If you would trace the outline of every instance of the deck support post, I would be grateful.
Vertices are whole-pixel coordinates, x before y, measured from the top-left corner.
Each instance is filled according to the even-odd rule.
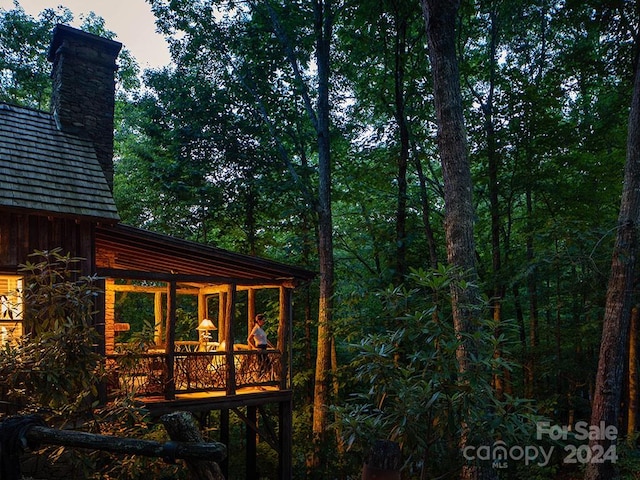
[[[220,409],[220,443],[227,445],[228,450],[230,447],[230,409]],[[220,463],[221,470],[225,477],[228,477],[229,467],[228,456]]]
[[[278,331],[277,348],[281,353],[280,389],[286,390],[290,384],[289,372],[290,366],[290,356],[292,343],[291,335],[292,331],[291,326],[291,316],[292,298],[291,289],[284,287],[280,287],[279,292],[279,324]]]
[[[257,432],[252,425],[256,425],[257,419],[257,408],[254,406],[247,406],[246,438],[246,479],[253,479],[258,478],[257,473],[257,450],[256,446],[257,442]]]
[[[292,457],[292,399],[280,402],[279,407],[279,476],[280,480],[289,480],[293,478]]]
[[[247,318],[248,332],[251,332],[255,322],[256,310],[256,290],[249,287],[247,295]]]

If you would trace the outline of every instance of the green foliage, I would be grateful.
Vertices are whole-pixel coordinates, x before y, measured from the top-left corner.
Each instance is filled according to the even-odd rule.
[[[37,19],[27,15],[22,7],[17,5],[13,10],[0,9],[0,101],[19,104],[42,109],[48,107],[51,90],[51,82],[49,76],[50,68],[46,54],[53,28],[58,23],[68,23],[72,18],[71,12],[65,8],[44,10]]]
[[[479,445],[499,440],[512,444],[523,444],[534,435],[536,417],[531,402],[506,395],[500,397],[491,383],[494,375],[503,376],[517,367],[508,359],[513,323],[478,320],[479,329],[468,337],[479,348],[468,373],[459,375],[456,354],[462,343],[444,309],[432,299],[446,297],[451,280],[450,273],[441,269],[436,272],[416,271],[411,277],[417,288],[409,290],[389,289],[378,294],[396,326],[383,332],[367,334],[359,343],[353,345],[354,359],[342,375],[353,377],[359,385],[343,408],[335,408],[341,419],[340,427],[347,446],[362,455],[376,439],[388,439],[399,443],[403,453],[407,475],[415,475],[423,469],[428,478],[454,471],[460,463],[459,438],[464,425],[472,432],[467,444]],[[373,323],[389,323],[389,319],[379,319]]]
[[[495,412],[509,411],[525,393],[534,399],[537,412],[559,419],[586,418],[597,359],[606,282],[619,202],[638,25],[634,2],[464,1],[458,24],[459,58],[474,185],[478,273],[483,291],[500,306],[501,324],[484,321],[475,341],[481,347],[475,363],[486,373],[468,384],[482,393],[491,373],[509,372],[515,398],[496,399],[482,394],[478,405],[453,375],[458,342],[449,325],[447,269],[428,275],[421,270],[429,266],[427,221],[432,224],[438,258],[446,258],[442,218],[444,207],[423,25],[418,3],[387,1],[337,2],[332,50],[332,185],[336,282],[334,334],[337,340],[338,365],[350,364],[361,350],[369,363],[356,363],[336,375],[341,389],[334,400],[339,406],[351,393],[360,413],[342,416],[354,431],[361,417],[370,434],[402,439],[417,469],[424,451],[451,462],[447,454],[463,409],[478,413],[467,418],[479,431],[511,435]],[[146,92],[117,107],[115,199],[124,222],[220,246],[306,265],[316,262],[316,212],[308,194],[317,183],[313,130],[280,40],[273,32],[266,3],[217,0],[168,2],[153,0],[159,30],[171,38],[175,66],[145,74]],[[49,86],[45,55],[50,29],[16,10],[0,14],[0,99],[38,107],[46,106]],[[315,294],[296,294],[293,338],[296,405],[296,465],[304,465],[311,421],[307,403],[313,395],[313,326],[300,320],[314,317]],[[410,134],[406,222],[407,267],[416,275],[373,296],[395,277],[399,184],[397,162],[400,147],[396,114],[404,114]],[[306,80],[315,78],[310,2],[270,1],[295,47]],[[436,418],[423,438],[408,414]],[[489,179],[489,157],[498,165],[495,186]],[[352,451],[367,449],[359,435],[352,438]],[[142,332],[144,319],[140,314],[131,324]],[[495,187],[498,211],[492,211],[490,196]],[[504,354],[496,360],[489,353],[499,346]],[[429,412],[417,412],[419,395]],[[333,438],[324,451],[336,451]],[[402,394],[408,403],[394,402]]]
[[[92,452],[88,460],[90,467],[86,472],[86,479],[105,480],[115,479],[156,480],[160,478],[172,478],[179,480],[188,478],[186,470],[182,464],[170,464],[161,459],[131,455],[111,454],[104,452]],[[165,430],[158,423],[153,423],[146,410],[142,409],[137,401],[133,398],[124,396],[116,399],[105,406],[96,410],[94,414],[93,423],[98,433],[125,438],[134,438],[162,442],[166,442],[170,440]]]
[[[23,298],[25,306],[23,315],[26,335],[17,347],[8,346],[0,358],[3,384],[7,387],[10,400],[28,409],[46,407],[53,415],[61,418],[77,416],[89,410],[97,392],[97,384],[101,377],[101,358],[96,352],[94,346],[98,337],[93,325],[94,303],[99,290],[93,277],[78,277],[76,268],[81,259],[61,254],[59,248],[49,251],[35,252],[20,270],[24,277]]]
[[[24,313],[24,319],[27,331],[33,332],[35,336],[61,328],[70,323],[86,329],[92,324],[92,316],[95,312],[95,300],[99,292],[98,288],[95,284],[95,277],[79,277],[79,264],[83,259],[60,253],[61,249],[57,248],[49,251],[37,251],[28,257],[31,259],[18,270],[24,275],[24,284],[23,297],[27,306]]]
[[[79,276],[77,268],[81,259],[61,254],[60,248],[47,251],[36,251],[20,269],[23,276],[24,319],[29,331],[16,345],[5,344],[0,352],[0,386],[12,411],[19,414],[36,412],[43,416],[47,424],[54,427],[69,427],[107,435],[163,441],[167,440],[165,430],[152,424],[147,414],[133,398],[123,397],[98,408],[98,385],[105,377],[104,360],[95,348],[98,338],[93,319],[96,297],[100,292],[94,277]],[[167,466],[162,460],[54,447],[49,447],[37,453],[50,456],[48,460],[72,471],[74,478],[103,480],[112,478],[145,479],[156,479],[172,470],[176,479],[184,475],[183,469]]]

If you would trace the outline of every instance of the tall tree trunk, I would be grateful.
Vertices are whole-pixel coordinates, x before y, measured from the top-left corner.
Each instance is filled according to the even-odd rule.
[[[318,327],[315,374],[312,430],[313,452],[308,464],[312,475],[325,478],[320,467],[328,464],[323,455],[322,447],[326,446],[328,419],[327,407],[330,397],[331,348],[333,335],[331,330],[334,286],[334,273],[331,192],[330,117],[329,92],[330,64],[330,49],[333,25],[332,0],[313,0],[314,20],[314,32],[316,41],[317,93],[315,109],[298,61],[295,46],[289,38],[276,11],[269,2],[265,2],[277,37],[279,38],[291,65],[307,113],[314,127],[317,139],[318,157],[318,193],[316,205],[318,220],[318,249],[320,282],[319,287]]]
[[[618,426],[618,422],[626,346],[632,303],[638,246],[637,233],[640,209],[640,62],[636,62],[633,95],[629,117],[624,182],[619,215],[617,236],[612,258],[612,264],[607,293],[602,336],[591,418],[591,425],[597,425]],[[612,461],[606,461],[602,463],[588,463],[585,472],[585,480],[610,480],[618,478],[618,473]],[[615,439],[608,438],[592,440],[590,444],[592,449],[598,444],[606,451],[617,443]]]
[[[427,183],[419,156],[414,154],[415,160],[416,174],[417,172],[420,188],[420,196],[422,208],[422,220],[428,247],[429,255],[429,260],[430,266],[434,269],[438,267],[438,258],[435,237],[433,229],[431,225],[430,216],[431,209],[427,189]]]
[[[395,44],[394,94],[395,100],[395,118],[399,129],[400,147],[397,163],[397,175],[398,193],[396,219],[396,266],[395,277],[396,281],[403,281],[407,269],[406,260],[406,246],[407,168],[410,148],[409,137],[409,131],[405,111],[405,91],[404,78],[406,55],[406,43],[407,21],[402,12],[397,10],[394,14],[396,35]]]
[[[331,367],[331,356],[332,334],[331,330],[332,302],[334,287],[334,274],[331,201],[331,168],[329,122],[329,106],[330,46],[332,31],[332,9],[330,0],[314,0],[318,87],[317,108],[317,133],[319,165],[319,193],[318,202],[319,236],[320,288],[317,350],[312,427],[314,447],[314,453],[311,465],[314,471],[319,471],[319,466],[328,464],[321,454],[321,447],[326,444],[328,419],[327,405],[329,404],[329,374]]]
[[[438,130],[438,146],[443,171],[445,210],[445,231],[448,263],[455,269],[456,275],[467,283],[453,281],[451,289],[454,329],[460,334],[461,341],[456,353],[460,382],[465,383],[473,367],[471,359],[475,356],[476,348],[467,335],[474,331],[474,321],[480,313],[481,304],[479,292],[476,286],[475,246],[473,233],[474,219],[471,172],[467,149],[467,141],[463,115],[459,73],[455,47],[455,23],[460,4],[459,0],[421,0],[425,22],[434,87],[434,99]],[[466,465],[461,472],[462,479],[474,479],[484,475],[484,469]],[[460,444],[461,449],[466,446],[469,433],[468,428],[463,423]]]
[[[529,298],[529,349],[526,366],[525,389],[525,396],[532,399],[535,389],[536,354],[537,356],[539,315],[538,306],[537,277],[537,270],[534,264],[535,257],[534,250],[532,218],[533,212],[533,203],[531,190],[527,186],[526,198],[528,225],[526,240],[526,254],[527,262],[529,266],[526,278],[527,289]]]
[[[443,170],[445,207],[445,229],[448,263],[456,268],[458,276],[473,282],[466,288],[462,288],[454,281],[451,293],[452,298],[454,326],[458,332],[470,332],[472,328],[472,321],[477,312],[480,299],[478,290],[475,286],[476,272],[474,253],[472,187],[470,167],[467,152],[467,142],[463,116],[457,59],[455,52],[455,20],[459,4],[457,0],[421,0],[427,31],[430,58],[434,82],[434,97],[438,126],[438,145]],[[457,354],[461,373],[467,372],[469,367],[469,350],[473,347],[467,342],[462,342]]]
[[[627,440],[632,447],[635,442],[635,433],[637,424],[638,394],[638,373],[637,369],[638,365],[637,343],[638,339],[638,331],[639,309],[635,305],[632,310],[631,316],[629,340],[628,373],[628,395],[627,418]]]
[[[484,117],[484,126],[487,143],[487,156],[489,180],[488,186],[489,198],[489,206],[491,222],[491,238],[493,282],[490,303],[493,314],[493,318],[497,325],[501,322],[502,303],[505,293],[505,289],[502,275],[501,238],[500,239],[501,221],[499,199],[499,166],[500,161],[498,152],[494,122],[494,95],[497,61],[498,25],[496,12],[492,9],[489,13],[490,20],[489,43],[489,88],[485,101],[478,95]],[[496,372],[492,381],[498,398],[502,398],[505,390],[504,379],[508,373],[505,368],[504,372]],[[497,342],[494,357],[499,359],[502,355],[501,346]],[[501,332],[499,326],[496,330],[496,337],[500,336]]]

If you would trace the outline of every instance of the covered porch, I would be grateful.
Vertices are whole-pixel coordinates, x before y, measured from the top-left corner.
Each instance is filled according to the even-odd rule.
[[[103,335],[102,352],[111,373],[104,392],[105,399],[132,394],[155,416],[182,409],[199,414],[205,419],[211,411],[220,411],[219,440],[230,447],[230,414],[234,414],[245,426],[246,478],[254,478],[258,468],[256,448],[257,438],[264,439],[278,454],[278,479],[292,478],[292,408],[293,394],[291,389],[292,327],[294,321],[293,294],[295,288],[312,280],[316,273],[280,263],[199,244],[122,225],[96,227],[95,233],[96,255],[96,272],[104,281],[104,309],[98,314],[97,325]],[[248,344],[247,339],[257,313],[267,313],[266,332],[272,346],[265,350],[253,349]]]
[[[292,289],[283,285],[253,286],[202,282],[201,278],[189,277],[171,278],[160,280],[109,278],[105,279],[105,353],[108,368],[112,375],[108,388],[108,395],[129,394],[147,398],[150,402],[160,397],[168,401],[188,398],[183,394],[208,394],[212,397],[257,391],[289,390],[291,375],[290,346]],[[268,330],[273,347],[266,350],[253,349],[247,342],[259,304],[277,305],[278,315],[270,319]],[[134,296],[146,300],[147,314],[150,318],[141,324],[139,320],[140,310],[135,312],[137,325],[128,322],[126,309],[121,308],[127,300],[131,301]]]
[[[312,272],[259,258],[239,254],[122,225],[96,228],[96,272],[105,279],[103,353],[113,374],[106,393],[110,396],[123,393],[171,401],[184,394],[236,395],[240,390],[286,390],[290,389],[292,306],[293,289],[298,285],[315,277]],[[257,313],[268,312],[266,330],[272,346],[265,351],[251,348],[247,341]]]

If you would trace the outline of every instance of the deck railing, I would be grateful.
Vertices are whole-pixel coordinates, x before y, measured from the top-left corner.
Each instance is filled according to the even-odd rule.
[[[258,351],[254,350],[240,350],[232,353],[224,351],[206,352],[174,352],[170,359],[166,353],[142,353],[134,352],[107,355],[107,366],[110,373],[108,388],[108,395],[129,394],[144,396],[164,396],[168,398],[178,394],[212,391],[233,392],[237,389],[248,387],[279,387],[282,383],[282,371],[281,352],[277,350]],[[233,369],[229,371],[229,361],[233,361]]]

